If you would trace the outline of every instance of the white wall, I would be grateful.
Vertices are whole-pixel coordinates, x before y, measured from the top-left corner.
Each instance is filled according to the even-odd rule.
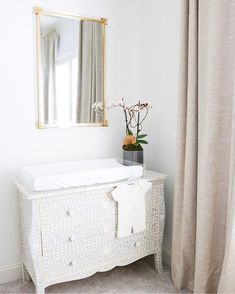
[[[166,185],[166,199],[167,217],[164,247],[170,250],[175,152],[176,110],[177,100],[179,30],[179,0],[37,0],[9,0],[1,3],[0,34],[2,39],[0,61],[0,134],[1,138],[0,145],[0,283],[19,277],[20,252],[19,241],[19,228],[17,211],[16,192],[11,180],[14,176],[17,168],[22,165],[77,159],[110,157],[121,156],[121,143],[124,133],[124,123],[121,111],[112,110],[110,117],[110,128],[78,128],[41,130],[35,129],[35,54],[34,41],[35,35],[33,7],[38,6],[92,16],[104,16],[109,18],[108,33],[108,99],[118,99],[122,97],[127,97],[129,101],[141,98],[149,99],[154,107],[146,121],[145,129],[149,136],[149,145],[145,149],[145,156],[147,167],[168,174]]]
[[[112,99],[117,99],[123,96],[134,97],[138,94],[137,68],[138,37],[135,31],[139,20],[138,16],[139,10],[138,3],[134,0],[25,0],[18,1],[13,0],[9,0],[1,2],[0,23],[1,48],[0,63],[0,186],[0,283],[11,279],[18,278],[19,274],[20,255],[18,214],[15,188],[11,181],[15,174],[17,167],[23,165],[86,158],[97,158],[121,156],[121,146],[124,130],[124,122],[121,112],[112,111],[110,119],[110,128],[80,128],[39,130],[35,128],[35,47],[35,34],[33,6],[41,6],[47,8],[92,16],[104,16],[109,19],[108,32],[108,96]]]
[[[146,130],[149,135],[149,144],[145,149],[145,158],[148,168],[167,174],[165,194],[166,210],[166,222],[164,238],[164,249],[166,253],[170,253],[171,246],[172,224],[173,193],[176,151],[176,123],[178,92],[179,36],[180,0],[149,0],[142,3],[141,11],[142,11],[141,39],[140,48],[141,63],[140,70],[141,74],[140,79],[141,88],[140,95],[148,100],[152,103],[153,107],[145,124]]]

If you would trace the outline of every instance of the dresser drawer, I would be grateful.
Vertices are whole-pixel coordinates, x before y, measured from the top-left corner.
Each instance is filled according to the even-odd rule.
[[[99,243],[106,240],[111,240],[116,237],[116,233],[117,221],[118,217],[117,210],[115,215],[109,219],[102,218],[97,220],[93,223],[86,223],[78,225],[73,228],[68,228],[56,231],[50,231],[50,230],[42,232],[42,242],[44,255],[50,254],[54,254],[55,252],[59,252],[72,249],[77,247],[81,248],[85,248],[93,243]],[[156,210],[152,209],[148,209],[146,212],[146,229],[153,229],[158,222],[157,217]]]
[[[130,235],[128,237],[106,241],[83,248],[66,251],[56,254],[44,257],[44,264],[45,278],[49,280],[59,276],[65,276],[84,271],[85,272],[93,268],[94,272],[101,270],[106,265],[110,265],[115,266],[122,265],[122,261],[127,260],[130,262],[142,257],[156,252],[157,248],[157,241],[156,230],[147,230],[140,233]]]
[[[56,231],[77,226],[84,224],[94,223],[99,222],[103,219],[107,222],[112,222],[115,215],[117,221],[117,205],[115,201],[111,197],[110,193],[103,193],[99,194],[76,195],[65,197],[59,200],[54,201],[48,200],[44,200],[41,204],[41,218],[42,228],[43,232],[48,231]],[[157,207],[157,201],[149,192],[146,196],[146,225],[156,223]]]
[[[77,194],[60,197],[60,199],[55,201],[48,200],[44,200],[40,205],[41,215],[42,231],[52,231],[67,229],[65,228],[81,225],[81,224],[94,223],[103,219],[104,219],[108,222],[111,222],[115,214],[115,203],[111,197],[108,193],[94,193],[86,194]]]
[[[55,254],[53,253],[72,249],[76,247],[83,248],[88,246],[94,243],[98,243],[105,240],[110,240],[115,238],[117,233],[118,217],[118,213],[117,204],[115,208],[111,204],[111,209],[108,211],[105,210],[102,215],[94,214],[94,218],[90,217],[88,220],[85,214],[75,214],[69,215],[65,214],[63,206],[58,209],[58,215],[61,215],[60,219],[64,220],[59,228],[56,224],[53,228],[51,223],[50,226],[45,219],[43,223],[42,240],[43,250],[44,254]],[[157,214],[156,208],[147,206],[146,215],[146,229],[151,229],[158,224],[158,217],[164,218],[164,215]],[[76,212],[75,208],[72,210]]]
[[[42,242],[44,255],[54,254],[55,252],[59,252],[69,250],[76,248],[85,248],[89,247],[92,243],[99,243],[106,240],[111,240],[115,238],[115,218],[113,217],[109,222],[104,219],[97,220],[97,222],[90,224],[83,224],[75,228],[71,229],[62,230],[58,232],[47,231],[43,232],[42,237]]]

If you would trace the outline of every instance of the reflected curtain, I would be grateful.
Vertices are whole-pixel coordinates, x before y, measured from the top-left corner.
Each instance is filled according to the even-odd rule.
[[[235,1],[219,0],[181,0],[181,52],[178,124],[177,157],[173,221],[172,262],[172,279],[175,286],[180,289],[188,288],[197,293],[235,293],[235,225],[234,221],[235,211],[234,171],[235,167],[235,85]]]
[[[42,60],[43,86],[44,108],[44,124],[54,124],[57,122],[56,99],[56,59],[58,44],[58,36],[56,32],[49,32],[42,37]]]
[[[93,123],[100,122],[100,113],[94,110],[94,106],[98,103],[102,103],[103,91],[103,53],[102,30],[102,24],[97,22],[84,20],[80,22],[81,27],[80,32],[80,40],[79,44],[80,48],[79,52],[80,52],[78,64],[78,88],[77,111],[77,123]]]

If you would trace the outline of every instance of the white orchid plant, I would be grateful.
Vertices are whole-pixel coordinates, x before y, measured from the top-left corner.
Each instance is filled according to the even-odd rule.
[[[139,101],[135,104],[130,106],[125,104],[125,102],[123,98],[122,100],[115,102],[111,101],[108,106],[108,108],[119,107],[123,109],[125,119],[126,129],[126,135],[124,139],[123,145],[123,149],[127,151],[138,151],[143,150],[142,144],[149,144],[146,140],[147,134],[142,134],[142,125],[148,114],[149,110],[152,106],[147,102],[143,102]]]

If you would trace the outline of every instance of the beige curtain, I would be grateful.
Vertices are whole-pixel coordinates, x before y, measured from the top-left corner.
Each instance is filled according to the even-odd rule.
[[[178,123],[177,163],[174,206],[172,254],[172,277],[174,284],[177,288],[188,288],[197,293],[235,293],[235,193],[234,189],[235,147],[234,139],[235,129],[235,67],[235,1],[221,0],[182,0],[181,31],[181,62]]]
[[[77,123],[93,123],[100,122],[100,113],[94,110],[93,106],[97,103],[102,103],[103,91],[103,53],[102,30],[102,24],[97,22],[85,20],[81,22],[80,53],[78,64],[78,89],[77,112]]]
[[[57,33],[53,31],[48,33],[42,37],[42,60],[43,86],[44,108],[44,124],[54,124],[57,122],[56,91],[56,58],[58,46],[58,37]]]

